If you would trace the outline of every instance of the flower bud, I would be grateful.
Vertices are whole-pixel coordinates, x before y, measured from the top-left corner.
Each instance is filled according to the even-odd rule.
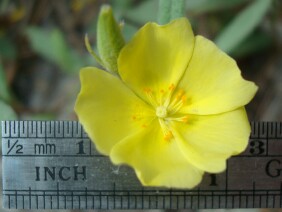
[[[124,38],[123,38],[119,24],[115,21],[111,7],[109,5],[105,5],[101,7],[100,13],[98,18],[97,31],[97,46],[99,54],[100,57],[104,66],[107,70],[107,71],[111,72],[118,75],[117,61],[120,50],[121,50],[125,43]]]

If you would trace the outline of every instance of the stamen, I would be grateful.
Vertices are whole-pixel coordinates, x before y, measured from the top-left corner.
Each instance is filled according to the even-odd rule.
[[[154,98],[152,90],[149,88],[144,88],[143,90],[145,93],[148,99],[150,104],[155,107],[157,106],[157,103],[155,98]]]
[[[174,84],[170,84],[169,89],[171,91],[173,91],[175,89],[175,85]]]
[[[187,98],[183,89],[179,90],[178,92],[171,103],[170,102],[169,107],[170,111],[172,114],[176,112],[182,107],[185,102],[186,102]]]
[[[168,120],[173,121],[177,121],[187,123],[189,119],[189,116],[187,115],[180,117],[173,117],[165,118]]]
[[[185,94],[181,97],[181,100],[184,104],[186,102],[187,98]]]
[[[144,88],[143,91],[147,94],[148,94],[152,92],[150,88]]]
[[[168,133],[164,135],[164,139],[167,141],[171,140],[173,137],[173,135],[171,131],[168,132]]]
[[[183,96],[185,92],[181,89],[176,96],[176,100],[177,98],[178,100]]]
[[[187,123],[189,119],[189,116],[187,115],[182,118],[182,122]]]
[[[169,106],[171,100],[171,96],[172,96],[174,89],[175,91],[175,86],[173,83],[169,85],[168,89],[169,91],[164,102],[164,106],[167,107]]]
[[[159,119],[159,122],[162,129],[164,135],[164,139],[168,141],[173,138],[173,135],[171,131],[165,122],[161,119]]]

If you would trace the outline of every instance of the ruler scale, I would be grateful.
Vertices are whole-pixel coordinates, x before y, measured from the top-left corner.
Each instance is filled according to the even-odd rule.
[[[193,190],[167,189],[141,186],[132,169],[126,166],[113,166],[108,157],[99,154],[79,123],[72,121],[2,121],[3,205],[6,208],[21,209],[185,209],[208,208],[282,208],[282,122],[251,122],[252,132],[246,151],[240,155],[230,158],[227,163],[227,171],[216,175],[206,174],[201,184]]]

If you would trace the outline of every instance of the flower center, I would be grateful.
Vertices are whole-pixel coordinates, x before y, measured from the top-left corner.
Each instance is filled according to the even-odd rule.
[[[160,118],[166,118],[167,116],[167,108],[163,106],[158,106],[156,109],[156,116]]]
[[[180,88],[176,89],[175,85],[170,83],[170,86],[165,88],[165,87],[159,90],[155,90],[148,87],[143,88],[144,93],[147,98],[146,99],[148,104],[151,105],[154,110],[155,114],[153,117],[150,115],[153,121],[157,117],[164,136],[164,140],[170,141],[174,138],[173,131],[171,127],[171,122],[176,121],[184,123],[188,123],[191,118],[187,115],[178,114],[178,110],[179,111],[183,105],[187,104],[187,98],[184,90]],[[136,121],[142,120],[142,111],[139,113],[135,113],[131,118]],[[142,123],[141,127],[146,128],[148,123]]]

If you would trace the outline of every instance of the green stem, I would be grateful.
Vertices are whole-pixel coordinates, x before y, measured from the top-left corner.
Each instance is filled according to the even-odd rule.
[[[171,15],[170,20],[176,19],[177,18],[184,17],[185,15],[185,1],[187,0],[171,0],[172,6],[171,11]]]
[[[169,22],[170,20],[171,1],[172,0],[159,0],[159,4],[158,19],[159,24],[165,24]]]

